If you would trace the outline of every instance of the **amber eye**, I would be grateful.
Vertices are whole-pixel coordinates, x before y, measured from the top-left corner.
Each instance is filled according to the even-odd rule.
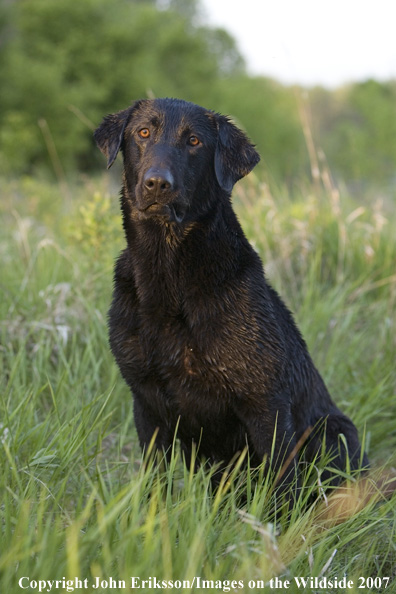
[[[144,128],[140,130],[139,131],[138,133],[140,137],[145,139],[149,137],[150,135],[150,130],[148,128]]]
[[[191,146],[196,146],[201,143],[200,142],[198,138],[195,136],[193,135],[189,137],[189,141],[188,141]]]

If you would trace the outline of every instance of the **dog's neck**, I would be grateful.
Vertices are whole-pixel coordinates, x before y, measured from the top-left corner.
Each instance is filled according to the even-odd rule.
[[[164,217],[144,217],[134,208],[133,201],[124,190],[121,200],[125,232],[128,246],[129,260],[131,264],[136,287],[139,287],[139,301],[152,311],[163,312],[176,315],[183,309],[186,288],[202,293],[216,291],[227,278],[235,273],[235,263],[240,262],[239,253],[245,241],[242,231],[229,202],[217,204],[201,219],[180,224],[168,222]],[[219,249],[218,237],[221,237],[221,258],[216,253]],[[223,255],[228,252],[228,258]]]

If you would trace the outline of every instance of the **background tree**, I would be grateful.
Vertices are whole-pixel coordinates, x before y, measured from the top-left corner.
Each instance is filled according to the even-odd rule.
[[[85,0],[81,2],[37,0],[11,0],[0,6],[0,174],[13,175],[53,171],[91,171],[103,164],[92,140],[92,131],[104,114],[123,108],[135,99],[150,96],[173,96],[196,102],[214,110],[229,114],[245,129],[257,145],[262,157],[260,169],[278,182],[293,183],[310,172],[298,106],[299,89],[287,87],[267,78],[249,76],[235,41],[226,31],[206,26],[199,0]],[[364,183],[385,185],[394,183],[396,155],[396,82],[367,81],[331,91],[317,87],[309,91],[314,141],[324,150],[333,175],[353,185]]]
[[[207,90],[212,88],[222,76],[229,76],[243,70],[243,62],[231,37],[224,31],[193,25],[184,14],[175,11],[170,7],[160,11],[154,2],[89,0],[77,3],[61,0],[50,2],[46,0],[21,0],[11,4],[6,14],[2,37],[4,41],[0,66],[1,79],[7,81],[0,91],[0,148],[4,170],[17,172],[29,170],[36,165],[49,165],[48,144],[52,139],[60,160],[65,168],[90,167],[97,161],[93,151],[90,126],[98,123],[104,113],[122,108],[136,98],[152,95],[176,95],[199,102],[208,103]]]
[[[352,184],[372,183],[383,185],[395,180],[396,150],[396,82],[381,83],[371,80],[351,85],[332,92],[316,89],[309,93],[315,120],[315,136],[325,151],[332,170],[336,176]]]

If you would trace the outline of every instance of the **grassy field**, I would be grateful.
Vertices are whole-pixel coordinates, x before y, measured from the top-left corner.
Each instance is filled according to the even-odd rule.
[[[133,586],[145,591],[159,591],[154,577],[175,591],[269,591],[277,585],[270,579],[278,576],[289,592],[396,592],[396,499],[372,501],[357,513],[336,523],[336,512],[323,513],[330,501],[320,488],[314,467],[309,470],[304,486],[305,500],[295,509],[289,522],[273,520],[270,484],[242,474],[212,494],[210,488],[210,472],[205,468],[194,474],[183,466],[176,442],[170,466],[164,470],[143,469],[132,417],[132,401],[108,349],[106,315],[111,295],[113,259],[123,246],[117,195],[109,178],[82,180],[71,189],[29,179],[3,183],[0,210],[0,321],[0,468],[0,593],[14,594],[25,591],[127,592]],[[263,258],[268,277],[292,309],[313,356],[338,405],[351,416],[358,427],[374,469],[391,469],[396,465],[395,331],[396,317],[396,216],[394,204],[383,203],[378,199],[357,203],[328,184],[296,189],[292,195],[282,188],[270,189],[253,177],[235,191],[235,205],[246,233]],[[238,505],[238,492],[247,490],[247,504]],[[320,578],[323,582],[298,583],[295,578]],[[348,588],[336,587],[344,576],[352,582]],[[318,493],[319,504],[308,504],[311,493]],[[61,580],[55,585],[45,580]]]

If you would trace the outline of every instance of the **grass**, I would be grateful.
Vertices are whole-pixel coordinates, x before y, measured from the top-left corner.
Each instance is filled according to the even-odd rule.
[[[269,482],[242,472],[213,495],[210,489],[210,469],[201,469],[196,475],[184,466],[176,443],[170,465],[162,470],[143,467],[133,422],[131,398],[111,356],[107,342],[106,313],[111,295],[113,259],[124,246],[116,196],[108,178],[82,181],[69,193],[63,195],[59,187],[28,178],[3,184],[0,239],[1,276],[0,375],[0,491],[0,592],[38,591],[38,585],[22,590],[17,581],[61,580],[54,591],[125,592],[134,584],[145,591],[156,591],[155,583],[130,582],[132,578],[181,581],[179,591],[200,591],[204,579],[207,591],[265,591],[271,590],[269,579],[290,580],[289,592],[301,591],[293,577],[347,578],[355,583],[347,592],[396,592],[396,499],[372,501],[356,513],[336,522],[336,511],[321,515],[328,501],[321,490],[315,467],[307,468],[303,500],[287,523],[273,516],[273,500]],[[244,229],[263,258],[268,276],[292,309],[315,360],[337,403],[357,424],[374,468],[381,470],[395,466],[396,426],[395,371],[396,217],[391,207],[377,203],[362,205],[328,187],[296,189],[291,195],[280,187],[272,191],[254,179],[239,186],[234,201]],[[320,503],[314,506],[309,503],[309,495],[319,493]],[[105,582],[97,589],[90,589],[95,577]],[[239,492],[247,491],[247,503],[240,504]],[[200,578],[193,588],[182,582]],[[319,592],[338,591],[326,584]],[[358,582],[359,577],[378,580]],[[319,587],[306,585],[305,592]]]

